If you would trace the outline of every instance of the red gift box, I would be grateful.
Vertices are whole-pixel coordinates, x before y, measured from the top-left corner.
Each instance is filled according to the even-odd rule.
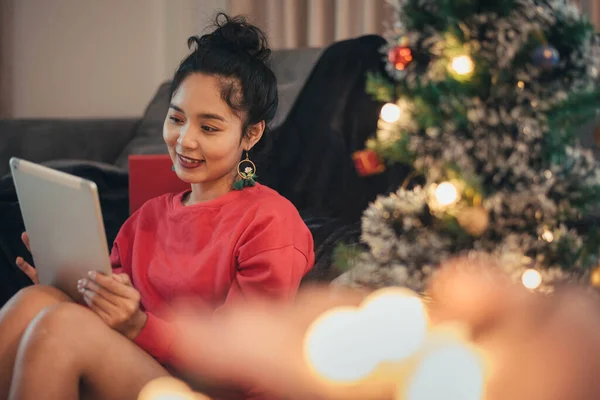
[[[379,157],[374,151],[370,150],[362,150],[354,153],[353,158],[356,170],[360,176],[366,176],[373,175],[381,173],[385,170],[385,166],[382,161]]]
[[[178,193],[190,189],[190,184],[182,181],[172,169],[173,164],[171,158],[167,153],[162,155],[130,155],[128,159],[129,165],[129,198],[130,212],[132,213],[138,209],[147,201],[155,197],[168,193]]]

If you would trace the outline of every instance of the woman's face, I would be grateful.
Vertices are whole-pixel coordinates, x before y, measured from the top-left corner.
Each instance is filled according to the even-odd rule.
[[[163,129],[163,136],[166,143],[178,177],[188,183],[211,183],[226,179],[231,179],[234,175],[242,153],[253,146],[257,140],[242,138],[243,121],[231,109],[221,97],[220,90],[220,78],[200,73],[193,73],[184,79],[172,98]]]

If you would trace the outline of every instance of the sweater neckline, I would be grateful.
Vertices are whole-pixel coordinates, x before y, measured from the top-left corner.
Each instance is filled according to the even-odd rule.
[[[183,199],[187,194],[191,193],[191,189],[186,190],[174,196],[173,195],[172,206],[174,210],[198,209],[209,208],[217,208],[234,201],[248,194],[248,192],[253,192],[259,189],[260,185],[261,184],[257,183],[254,187],[248,187],[241,190],[233,190],[225,194],[214,199],[190,205],[183,205]]]

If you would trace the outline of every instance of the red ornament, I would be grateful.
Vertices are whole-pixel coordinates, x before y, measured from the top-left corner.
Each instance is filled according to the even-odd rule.
[[[381,173],[385,170],[385,166],[379,157],[374,151],[370,150],[361,150],[354,153],[352,157],[354,161],[355,167],[359,175],[364,177],[365,176],[373,175]]]
[[[401,71],[405,69],[407,65],[411,62],[413,58],[411,49],[405,46],[396,46],[388,51],[388,58],[390,62],[394,65],[396,69]]]

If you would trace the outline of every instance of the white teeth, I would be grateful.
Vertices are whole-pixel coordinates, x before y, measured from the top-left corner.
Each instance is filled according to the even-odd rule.
[[[199,163],[203,161],[204,160],[197,160],[191,159],[187,157],[180,155],[181,158],[187,162],[194,163]]]

